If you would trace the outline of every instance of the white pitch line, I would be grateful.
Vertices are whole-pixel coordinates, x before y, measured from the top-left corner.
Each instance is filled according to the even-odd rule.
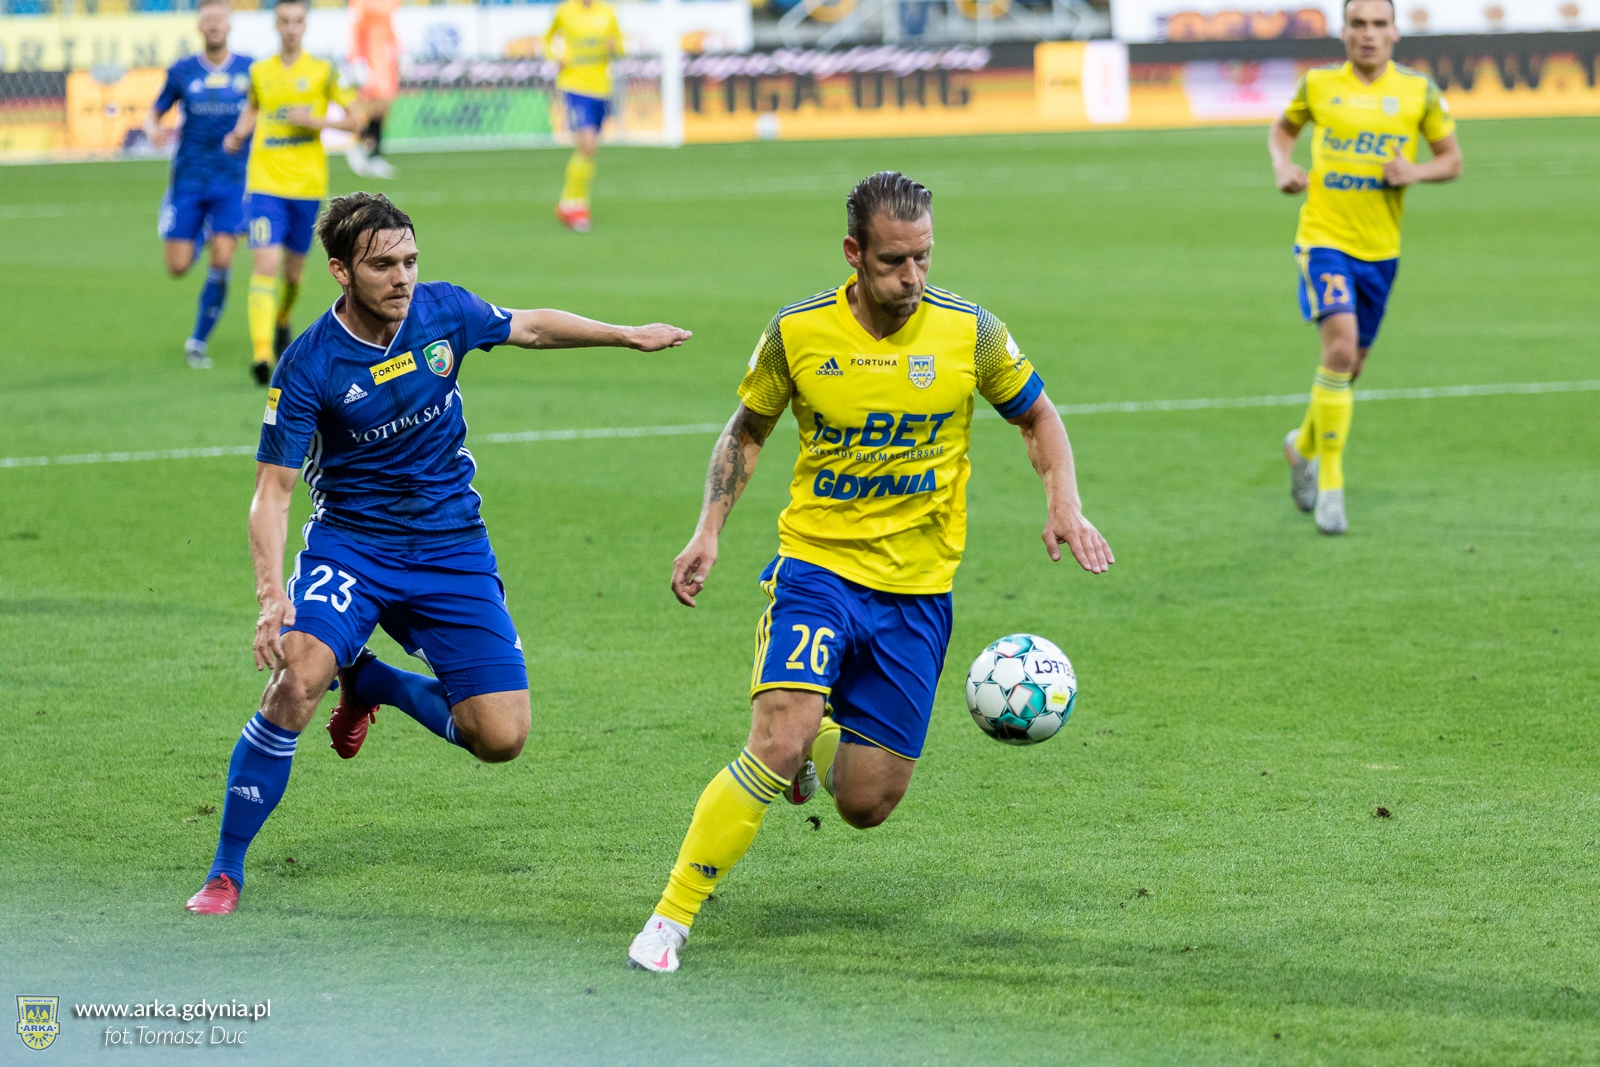
[[[1600,391],[1600,379],[1530,383],[1505,383],[1392,389],[1358,390],[1354,396],[1362,402]],[[1226,398],[1205,398],[1056,405],[1063,416],[1296,406],[1307,404],[1309,393]],[[678,436],[716,433],[723,430],[725,423],[704,423],[674,425],[540,430],[484,434],[473,439],[473,444],[494,444]],[[181,449],[93,453],[73,455],[0,458],[0,468],[110,463],[255,455],[255,444]],[[975,413],[977,418],[999,418],[997,413],[983,408]]]

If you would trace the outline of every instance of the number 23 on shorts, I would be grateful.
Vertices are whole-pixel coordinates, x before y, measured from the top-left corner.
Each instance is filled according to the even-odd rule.
[[[352,590],[358,579],[341,569],[336,571],[326,565],[319,565],[312,570],[311,575],[315,580],[305,591],[303,598],[306,602],[317,601],[329,603],[336,611],[342,614],[348,610],[352,601]],[[326,594],[317,591],[334,580],[335,574],[341,580],[337,589]]]
[[[806,624],[797,624],[792,625],[792,631],[798,635],[798,640],[785,665],[788,670],[805,670],[807,665],[801,660],[810,646],[809,666],[812,673],[818,676],[824,676],[827,671],[830,655],[830,651],[824,641],[837,635],[830,628],[818,627],[814,634]]]

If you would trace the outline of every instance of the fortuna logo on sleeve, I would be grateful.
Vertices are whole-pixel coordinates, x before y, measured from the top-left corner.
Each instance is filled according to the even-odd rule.
[[[277,425],[277,411],[279,400],[281,396],[281,388],[272,388],[268,390],[266,406],[263,419],[264,425],[273,426]]]
[[[380,384],[416,370],[417,365],[412,353],[408,351],[385,362],[369,367],[375,384]]]
[[[441,377],[448,376],[454,365],[454,355],[448,340],[439,340],[424,347],[423,352],[424,359],[430,371]]]

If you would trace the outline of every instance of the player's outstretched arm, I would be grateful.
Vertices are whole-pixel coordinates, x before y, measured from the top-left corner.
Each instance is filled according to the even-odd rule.
[[[679,346],[693,333],[668,324],[656,323],[640,326],[620,326],[603,323],[566,312],[552,309],[511,310],[512,321],[507,344],[530,349],[551,349],[593,347],[623,347],[648,352]]]
[[[718,536],[733,507],[755,470],[761,449],[780,417],[760,414],[741,403],[716,441],[707,473],[702,509],[693,538],[674,561],[671,588],[680,603],[690,607],[696,606],[695,598],[704,587],[718,553]]]
[[[295,610],[284,589],[283,565],[291,496],[298,469],[258,462],[256,485],[249,513],[249,542],[256,583],[256,593],[260,609],[253,645],[257,669],[275,668],[284,660],[280,628],[295,622]]]
[[[1060,544],[1066,544],[1074,557],[1090,573],[1104,573],[1115,561],[1109,545],[1094,526],[1084,517],[1076,484],[1074,464],[1070,443],[1059,414],[1045,393],[1041,393],[1028,410],[1009,421],[1020,429],[1027,446],[1030,461],[1043,482],[1047,499],[1047,516],[1042,538],[1052,561],[1060,561]]]
[[[1463,165],[1462,151],[1456,136],[1453,132],[1436,142],[1429,142],[1433,158],[1424,163],[1415,163],[1398,156],[1385,165],[1384,173],[1386,183],[1392,187],[1402,187],[1419,182],[1432,182],[1439,183],[1451,181],[1460,175]]]
[[[1268,147],[1277,186],[1284,194],[1294,195],[1305,191],[1309,184],[1306,171],[1293,161],[1294,148],[1302,127],[1292,124],[1282,115],[1268,128]]]

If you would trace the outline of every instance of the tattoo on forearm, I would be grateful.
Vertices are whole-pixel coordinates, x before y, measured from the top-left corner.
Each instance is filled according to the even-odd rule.
[[[759,449],[777,422],[777,417],[762,415],[741,407],[718,439],[708,473],[705,500],[705,509],[710,510],[721,505],[730,510],[750,478],[753,465],[745,450],[751,446]]]

